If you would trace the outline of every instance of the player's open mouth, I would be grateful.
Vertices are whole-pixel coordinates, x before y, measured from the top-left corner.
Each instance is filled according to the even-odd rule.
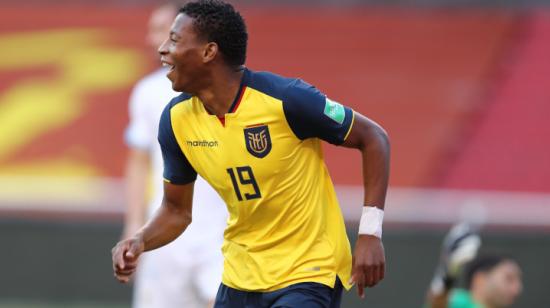
[[[162,61],[162,65],[163,67],[167,67],[169,68],[169,72],[168,73],[172,72],[174,70],[175,66],[176,65],[173,65],[165,61]]]

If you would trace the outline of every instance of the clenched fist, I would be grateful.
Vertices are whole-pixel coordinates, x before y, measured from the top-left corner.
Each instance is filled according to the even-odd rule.
[[[143,240],[139,237],[134,237],[118,242],[112,250],[112,258],[114,275],[119,282],[123,283],[127,283],[130,279],[131,276],[135,271],[137,267],[137,263],[139,256],[144,252],[144,247]]]

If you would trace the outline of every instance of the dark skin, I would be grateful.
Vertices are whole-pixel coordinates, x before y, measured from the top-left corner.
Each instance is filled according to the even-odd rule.
[[[390,149],[389,140],[386,133],[381,127],[371,120],[356,112],[353,126],[349,135],[342,146],[357,149],[361,151],[362,156],[364,195],[364,204],[370,206],[374,205],[383,210],[388,183]],[[374,286],[385,277],[385,257],[384,248],[381,239],[375,236],[369,235],[359,235],[355,245],[351,281],[357,285],[358,295],[364,299],[364,288]]]
[[[210,113],[221,117],[225,115],[237,94],[243,74],[241,67],[233,67],[226,64],[216,43],[209,42],[197,34],[192,24],[192,18],[180,13],[175,20],[168,40],[163,43],[159,50],[163,64],[175,67],[166,76],[171,80],[174,91],[189,93],[198,97]]]
[[[136,270],[137,262],[139,257],[143,252],[152,250],[164,246],[177,238],[190,225],[192,218],[192,209],[193,189],[194,183],[183,185],[176,185],[164,182],[164,195],[161,207],[157,211],[152,219],[133,236],[127,239],[120,241],[112,250],[112,258],[114,275],[120,282],[125,283],[129,281],[131,276]]]
[[[169,39],[159,49],[162,62],[172,68],[167,76],[172,81],[173,89],[195,95],[202,101],[207,111],[218,116],[224,116],[237,94],[243,73],[240,68],[227,65],[216,43],[209,42],[197,34],[192,24],[192,18],[184,14],[179,14],[173,24]],[[192,199],[193,185],[176,185],[164,183],[164,199],[161,207],[153,219],[134,236],[118,243],[112,250],[115,276],[120,282],[127,282],[135,271],[139,255],[145,251],[151,250],[167,244],[181,234],[191,221]],[[343,146],[360,150],[362,154],[363,175],[365,192],[364,205],[384,207],[389,171],[389,142],[385,131],[377,124],[359,113],[355,113],[355,119],[352,129]],[[359,296],[364,298],[364,288],[374,286],[384,278],[385,270],[384,248],[380,239],[369,235],[360,235],[355,246],[351,283],[356,283]]]

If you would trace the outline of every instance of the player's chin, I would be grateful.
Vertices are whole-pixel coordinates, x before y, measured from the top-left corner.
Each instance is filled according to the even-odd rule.
[[[186,92],[183,89],[183,87],[174,82],[172,82],[172,89],[176,92]]]
[[[169,72],[166,76],[170,81],[172,84],[173,87],[175,80],[175,78],[173,72],[171,72],[173,71]]]
[[[171,81],[173,89],[175,90],[176,85],[179,83],[180,83],[179,80],[177,72],[176,73],[175,69],[171,69],[167,74],[166,77]]]
[[[187,88],[185,84],[180,80],[179,79],[176,79],[172,80],[172,89],[177,92],[187,92],[186,90]]]

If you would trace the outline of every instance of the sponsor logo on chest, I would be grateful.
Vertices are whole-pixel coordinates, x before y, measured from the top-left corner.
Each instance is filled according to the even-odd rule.
[[[195,140],[193,141],[187,140],[186,143],[187,146],[194,147],[206,147],[210,148],[214,147],[218,147],[218,141],[199,140]]]

